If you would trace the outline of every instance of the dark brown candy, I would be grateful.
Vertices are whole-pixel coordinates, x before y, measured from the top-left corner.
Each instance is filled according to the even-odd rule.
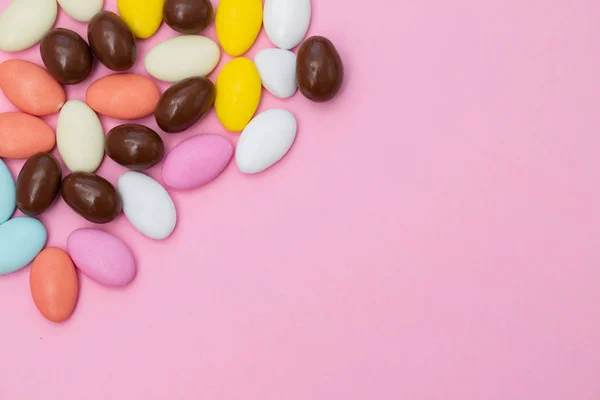
[[[195,77],[186,79],[172,86],[164,92],[159,101],[155,113],[155,118],[160,128],[164,131],[170,133],[182,132],[192,126],[208,112],[214,101],[216,93],[214,84],[208,78],[200,77]]]
[[[300,46],[297,57],[297,78],[300,91],[309,99],[316,102],[324,102],[332,99],[339,91],[343,82],[344,72],[343,64],[339,54],[331,41],[325,37],[315,36],[308,39]]]
[[[106,11],[101,11],[93,17],[88,26],[88,41],[93,52],[100,62],[113,71],[125,71],[132,67],[136,60],[136,45],[134,36],[125,23],[119,16],[112,12]]]
[[[91,49],[82,37],[75,32],[71,30],[60,28],[56,28],[51,30],[45,35],[40,44],[40,51],[43,62],[50,74],[60,83],[66,85],[70,85],[79,83],[85,80],[91,72],[94,58]]]
[[[136,124],[126,124],[117,126],[110,130],[106,137],[106,152],[108,156],[119,164],[133,170],[142,170],[147,169],[155,165],[162,160],[164,153],[164,145],[160,136],[153,130],[145,126]]]
[[[96,174],[84,172],[74,172],[64,178],[62,183],[61,194],[66,203],[76,212],[81,216],[91,222],[100,224],[107,223],[115,219],[121,211],[122,207],[121,201],[116,190],[111,183]]]
[[[199,33],[212,23],[214,14],[213,7],[210,0],[166,0],[164,4],[163,15],[164,21],[173,29],[178,32],[186,34],[195,34]]]
[[[36,216],[44,212],[52,205],[60,190],[62,174],[61,168],[58,162],[54,156],[48,153],[38,153],[27,160],[23,166],[17,178],[16,191],[16,199],[17,207],[25,214],[31,216]]]

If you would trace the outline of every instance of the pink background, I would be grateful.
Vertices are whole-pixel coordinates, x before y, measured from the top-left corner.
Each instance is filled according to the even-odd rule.
[[[66,324],[54,325],[39,315],[29,295],[28,269],[0,278],[0,399],[170,399],[345,400],[451,399],[596,400],[600,398],[600,114],[600,4],[597,0],[415,1],[314,0],[310,34],[326,35],[336,44],[346,65],[346,82],[340,97],[328,104],[312,104],[299,94],[285,102],[264,93],[261,110],[282,106],[294,112],[300,124],[297,142],[286,158],[274,168],[257,176],[242,176],[233,162],[218,180],[201,190],[173,193],[180,217],[174,236],[162,243],[143,238],[123,217],[105,228],[127,241],[136,254],[140,275],[126,290],[109,290],[81,276],[81,293],[76,312]],[[87,224],[60,201],[41,218],[49,229],[49,245],[64,247],[68,233]],[[190,132],[164,137],[168,148],[196,133],[225,133],[213,113]],[[150,46],[174,34],[165,25],[151,40],[140,42],[137,71],[144,73],[142,59]],[[113,182],[125,170],[106,158],[99,172]],[[68,91],[69,98],[83,99],[85,85],[108,72],[99,66],[90,81]],[[61,13],[57,25],[85,33],[86,27]],[[37,46],[17,57],[40,62]],[[263,33],[248,55],[270,45]],[[2,96],[0,111],[13,110]],[[16,175],[21,161],[7,163]],[[106,131],[117,122],[103,119]],[[156,128],[151,118],[142,121]]]

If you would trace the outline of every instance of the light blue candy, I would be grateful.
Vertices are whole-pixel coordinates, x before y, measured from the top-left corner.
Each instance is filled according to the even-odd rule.
[[[15,183],[10,172],[2,160],[0,160],[0,224],[6,222],[14,212],[16,205],[16,192]]]
[[[0,225],[0,275],[8,274],[16,271],[28,265],[40,252],[44,247],[47,237],[46,230],[41,222],[33,218],[27,217],[18,217],[10,220]]]

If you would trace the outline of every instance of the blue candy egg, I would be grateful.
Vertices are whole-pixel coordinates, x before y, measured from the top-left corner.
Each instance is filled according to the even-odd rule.
[[[0,225],[0,275],[8,274],[16,271],[26,266],[38,255],[45,245],[47,235],[43,224],[34,218],[26,217],[19,217],[10,220]]]
[[[16,189],[14,180],[9,170],[2,160],[0,160],[0,224],[6,222],[14,212],[16,205]]]

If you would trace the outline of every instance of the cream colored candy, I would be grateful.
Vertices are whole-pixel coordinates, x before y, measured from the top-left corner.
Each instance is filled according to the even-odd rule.
[[[58,8],[56,0],[13,0],[0,16],[0,50],[8,52],[15,52],[27,49],[33,46],[40,41],[47,32],[51,29],[55,22]],[[75,1],[83,1],[81,0],[72,0]]]

